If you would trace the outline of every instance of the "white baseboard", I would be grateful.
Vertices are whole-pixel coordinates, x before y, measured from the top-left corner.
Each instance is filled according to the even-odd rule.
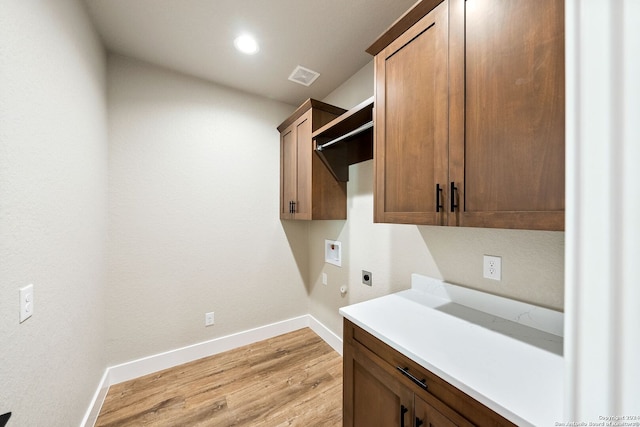
[[[337,352],[342,356],[343,354],[343,342],[341,338],[314,317],[308,314],[309,322],[308,327],[312,330],[329,345]]]
[[[87,427],[94,426],[107,393],[110,386],[116,384],[206,357],[247,345],[300,329],[307,327],[311,329],[336,351],[342,356],[342,340],[335,334],[311,315],[305,315],[271,324],[234,334],[135,360],[107,368],[104,374],[88,410],[80,426]]]
[[[109,384],[113,385],[155,372],[219,353],[303,328],[309,325],[308,315],[302,316],[271,324],[245,331],[176,349],[117,365],[109,368]]]
[[[89,408],[84,417],[82,421],[81,426],[87,427],[94,426],[107,394],[110,385],[108,381],[109,375],[109,368],[107,368],[104,373],[100,381],[97,389],[94,395]]]

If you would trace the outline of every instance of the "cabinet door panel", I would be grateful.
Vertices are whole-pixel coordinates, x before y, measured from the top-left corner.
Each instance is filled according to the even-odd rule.
[[[284,219],[288,219],[292,217],[290,210],[290,202],[296,200],[297,186],[296,182],[297,166],[297,146],[295,130],[292,126],[283,132],[281,136],[281,195],[280,200],[281,204],[280,211],[280,218]]]
[[[376,194],[375,222],[402,222],[428,224],[437,224],[443,221],[443,215],[436,212],[436,184],[440,184],[446,192],[447,170],[447,68],[448,11],[446,1],[431,12],[376,57],[376,125],[375,136]],[[442,193],[442,200],[446,199],[446,193]]]
[[[564,229],[564,23],[563,2],[555,0],[474,0],[465,2],[465,77],[464,152],[463,169],[452,170],[453,180],[460,184],[462,211],[457,225],[541,229]]]
[[[311,136],[312,131],[311,126],[311,113],[309,112],[299,119],[295,125],[296,129],[297,163],[297,196],[295,210],[297,219],[311,219],[311,206],[312,166],[312,158],[313,154]]]
[[[365,348],[355,343],[353,346],[345,346],[344,363],[345,382],[344,393],[344,426],[349,427],[370,427],[374,426],[387,427],[399,426],[403,425],[408,426],[412,425],[413,407],[413,393],[394,376],[387,371],[388,367],[385,362]]]
[[[400,397],[389,388],[378,378],[356,361],[354,364],[354,386],[357,390],[354,396],[354,426],[399,426],[399,414],[401,410],[401,404]],[[406,426],[408,424],[409,414],[404,414]]]
[[[415,425],[420,425],[420,427],[471,427],[474,425],[459,415],[450,411],[447,417],[436,408],[420,398],[416,396],[415,399]]]

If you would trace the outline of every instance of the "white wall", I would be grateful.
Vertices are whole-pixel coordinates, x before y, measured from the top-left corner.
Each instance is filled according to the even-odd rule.
[[[310,313],[340,336],[342,329],[342,320],[338,313],[339,307],[408,288],[412,272],[438,277],[454,283],[550,308],[562,310],[564,306],[564,232],[554,232],[382,224],[373,224],[373,160],[351,166],[347,192],[347,221],[315,221],[310,224],[310,239],[309,282],[311,290]],[[323,100],[344,108],[351,108],[373,94],[373,63],[371,62]],[[502,256],[503,278],[498,282],[482,278],[482,258],[484,254]],[[324,264],[323,239],[339,240],[343,242],[343,267]],[[361,284],[361,270],[373,272],[373,288]],[[344,296],[340,296],[339,287],[347,284],[350,291]],[[328,285],[322,285],[322,271],[328,274]]]
[[[0,414],[13,411],[10,426],[72,426],[80,423],[106,365],[103,353],[105,341],[104,304],[107,179],[106,111],[104,74],[105,60],[104,52],[79,2],[74,0],[38,1],[0,0],[0,15]],[[35,296],[33,317],[19,325],[18,288],[34,283]]]
[[[280,222],[278,215],[279,185],[279,135],[275,127],[294,111],[295,107],[231,90],[119,56],[109,56],[108,66],[110,151],[109,156],[109,244],[107,316],[109,364],[119,363],[308,313],[308,301],[304,278],[308,275],[306,263],[308,224],[296,222]],[[215,326],[204,328],[204,313],[215,311]]]

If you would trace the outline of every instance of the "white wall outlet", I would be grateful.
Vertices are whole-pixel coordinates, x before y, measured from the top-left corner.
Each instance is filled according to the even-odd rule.
[[[484,255],[483,264],[483,277],[489,279],[500,281],[501,279],[501,257],[495,256]]]
[[[207,312],[209,313],[205,313],[205,326],[210,326],[214,325],[214,312]]]
[[[19,289],[20,301],[20,324],[26,320],[33,315],[34,307],[34,289],[33,284],[31,284]]]
[[[322,283],[323,285],[327,285],[328,283],[328,279],[327,274],[323,272],[322,275]]]

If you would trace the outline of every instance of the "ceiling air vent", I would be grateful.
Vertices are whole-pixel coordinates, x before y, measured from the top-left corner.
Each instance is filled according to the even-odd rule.
[[[319,73],[304,67],[298,65],[293,71],[289,77],[288,80],[292,81],[305,86],[309,86],[319,77]]]

